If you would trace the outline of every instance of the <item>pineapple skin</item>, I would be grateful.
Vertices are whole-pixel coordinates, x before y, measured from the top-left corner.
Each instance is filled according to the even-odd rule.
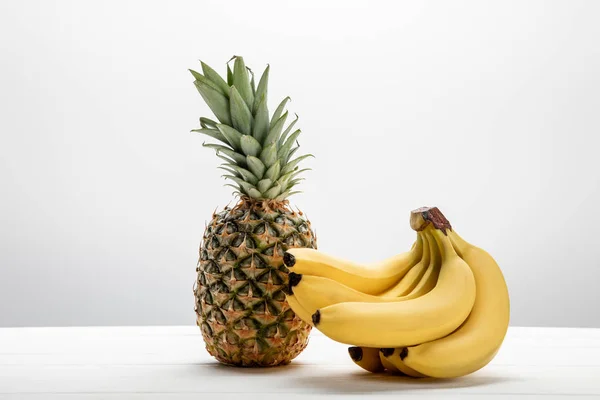
[[[286,302],[285,292],[288,284],[288,270],[283,264],[283,254],[287,249],[297,247],[316,248],[316,237],[303,213],[290,209],[288,201],[256,200],[243,197],[234,208],[225,207],[221,212],[214,213],[203,235],[197,269],[197,280],[194,288],[196,320],[205,342],[207,351],[219,361],[225,364],[243,367],[269,367],[287,364],[304,350],[307,344],[311,326],[297,317]]]

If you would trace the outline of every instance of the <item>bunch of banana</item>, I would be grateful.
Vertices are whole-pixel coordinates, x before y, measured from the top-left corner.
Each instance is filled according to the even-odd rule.
[[[362,265],[328,255],[313,249],[292,249],[284,254],[284,263],[290,270],[287,301],[298,316],[335,341],[352,345],[348,350],[351,358],[357,365],[370,372],[389,371],[413,377],[431,377],[446,378],[466,375],[483,367],[495,356],[503,341],[509,322],[509,300],[507,287],[502,273],[495,261],[487,252],[466,242],[452,228],[449,222],[436,207],[424,207],[411,212],[410,225],[418,236],[410,251],[372,265]]]

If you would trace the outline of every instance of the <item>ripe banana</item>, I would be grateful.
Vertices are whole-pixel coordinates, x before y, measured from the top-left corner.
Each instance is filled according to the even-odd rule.
[[[367,294],[379,294],[396,283],[405,275],[407,271],[419,261],[422,255],[423,249],[422,238],[418,236],[417,241],[412,250],[387,259],[375,264],[367,265],[361,265],[350,261],[337,258],[313,249],[299,248],[289,249],[284,255],[284,264],[295,273],[318,276],[335,280],[349,287]]]
[[[348,352],[353,362],[360,367],[367,371],[375,373],[384,371],[384,368],[379,357],[379,349],[375,348],[361,347],[354,346],[348,348]]]
[[[379,349],[378,354],[381,363],[385,370],[392,373],[401,373],[396,367],[395,365],[388,360],[386,356],[391,354],[387,352],[394,349],[390,349],[384,348],[386,349]]]
[[[286,295],[286,300],[288,304],[297,316],[305,322],[312,325],[312,314],[306,311],[301,305],[298,301],[296,297],[292,295]]]
[[[446,337],[412,347],[406,348],[402,357],[405,364],[419,372],[434,377],[446,378],[462,376],[473,372],[487,365],[498,351],[504,339],[509,323],[510,308],[508,290],[502,273],[496,262],[486,251],[468,243],[453,231],[449,231],[448,236],[455,249],[472,270],[477,288],[477,294],[473,308],[467,320],[454,332]]]
[[[424,237],[423,241],[424,245],[423,249],[431,250],[435,254],[434,257],[424,257],[425,259],[434,261],[437,260],[436,264],[427,269],[427,273],[423,280],[412,292],[407,295],[400,297],[391,297],[377,296],[364,293],[351,288],[331,279],[312,275],[302,275],[290,272],[290,286],[289,291],[293,293],[300,304],[304,309],[312,315],[318,310],[334,304],[348,302],[366,302],[377,303],[396,302],[408,300],[419,296],[426,293],[425,290],[429,291],[434,286],[437,279],[437,275],[434,271],[439,272],[440,263],[438,257],[436,246],[429,246],[429,242],[435,239],[430,238],[428,233],[423,233]]]
[[[441,256],[439,248],[435,245],[430,246],[431,251],[430,258],[431,261],[424,274],[418,283],[409,294],[404,297],[408,299],[416,298],[424,295],[428,293],[436,286],[439,276],[441,268]],[[426,233],[430,242],[435,243],[435,239]]]
[[[365,302],[382,302],[399,299],[384,298],[363,293],[351,288],[331,279],[318,276],[304,274],[290,281],[290,290],[305,310],[312,315],[318,310],[333,304],[352,301]],[[297,276],[293,271],[290,276]]]
[[[423,245],[422,256],[419,262],[408,271],[400,281],[389,289],[381,293],[380,296],[385,297],[399,297],[408,295],[417,285],[427,270],[430,262],[430,254],[432,247],[429,243],[430,241],[423,233],[419,232],[416,235],[421,236]]]
[[[417,378],[423,378],[428,376],[424,375],[409,367],[402,361],[402,351],[406,348],[393,349],[395,348],[387,348],[385,349],[381,349],[380,356],[385,358],[386,361],[386,365],[391,365],[397,370],[406,375],[410,377]]]
[[[437,245],[441,251],[441,268],[436,286],[428,293],[420,297],[406,301],[383,303],[349,302],[335,304],[319,310],[312,315],[313,324],[323,333],[335,341],[358,346],[384,348],[410,346],[437,339],[451,333],[463,323],[472,309],[476,292],[474,278],[470,268],[456,253],[449,239],[430,223],[423,229],[433,236]]]

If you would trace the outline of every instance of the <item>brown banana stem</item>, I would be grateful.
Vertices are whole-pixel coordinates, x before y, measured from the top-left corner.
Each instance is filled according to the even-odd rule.
[[[441,230],[446,236],[446,229],[452,230],[451,224],[437,207],[422,207],[411,211],[410,219],[410,225],[413,230],[417,231],[421,231],[427,227],[430,223],[437,229]]]

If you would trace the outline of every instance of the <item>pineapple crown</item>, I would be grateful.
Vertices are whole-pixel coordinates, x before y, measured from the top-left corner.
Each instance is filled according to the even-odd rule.
[[[267,103],[267,90],[270,66],[266,67],[256,87],[253,72],[246,67],[242,57],[234,56],[227,64],[227,76],[225,80],[213,69],[201,61],[203,74],[190,70],[195,79],[194,83],[198,91],[219,122],[204,117],[200,117],[201,128],[191,131],[205,134],[223,143],[222,144],[204,143],[203,146],[214,149],[224,163],[219,167],[227,172],[224,177],[234,183],[226,185],[235,188],[237,194],[259,200],[274,200],[281,201],[298,192],[293,190],[300,180],[299,175],[309,169],[299,169],[298,163],[313,155],[308,154],[292,159],[299,147],[297,139],[301,131],[293,129],[298,119],[298,116],[284,129],[288,114],[285,110],[289,97],[284,98],[270,118]],[[234,59],[233,72],[229,64]]]

